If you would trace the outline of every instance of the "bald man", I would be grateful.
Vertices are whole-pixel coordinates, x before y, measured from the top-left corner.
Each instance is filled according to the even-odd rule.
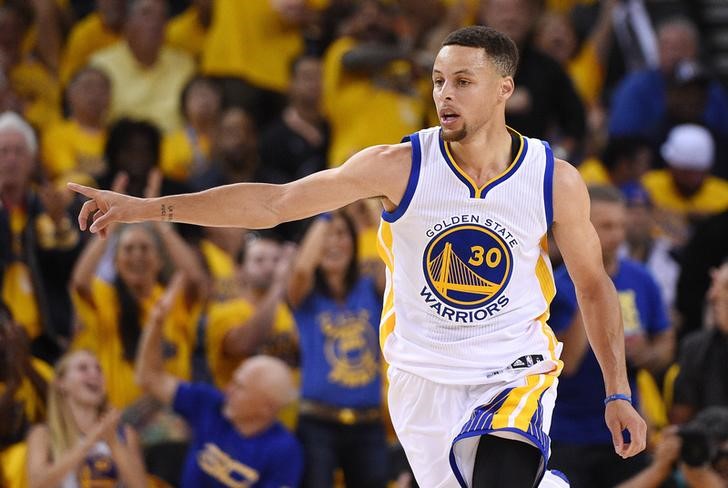
[[[295,399],[296,391],[290,369],[282,360],[268,356],[255,356],[246,360],[237,368],[223,393],[209,385],[184,382],[163,370],[162,345],[162,324],[182,286],[181,280],[175,279],[164,296],[151,311],[145,328],[136,363],[136,381],[143,389],[186,419],[193,433],[182,476],[181,487],[229,487],[236,486],[277,488],[298,486],[303,468],[302,450],[296,439],[276,420],[280,409]]]

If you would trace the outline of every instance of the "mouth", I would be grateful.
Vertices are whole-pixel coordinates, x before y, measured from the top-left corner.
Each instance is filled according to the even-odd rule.
[[[97,395],[95,394],[100,394],[102,391],[101,385],[97,383],[93,382],[86,382],[85,384],[84,382],[84,387],[91,393]]]
[[[460,119],[460,115],[452,111],[449,110],[445,111],[441,111],[439,115],[441,122],[443,126],[448,126],[452,125]]]

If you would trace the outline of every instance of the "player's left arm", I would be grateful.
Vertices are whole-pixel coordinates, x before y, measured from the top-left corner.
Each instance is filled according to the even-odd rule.
[[[627,377],[623,328],[617,293],[610,278],[604,269],[599,239],[590,221],[590,204],[587,189],[577,170],[566,161],[556,160],[554,179],[553,198],[554,216],[553,233],[576,289],[579,306],[589,341],[600,365],[604,379],[606,395],[621,394],[632,396]],[[611,432],[616,452],[623,457],[633,456],[645,448],[646,424],[628,401],[618,400],[607,403],[605,418]],[[621,435],[624,428],[630,432],[631,442],[625,443]]]

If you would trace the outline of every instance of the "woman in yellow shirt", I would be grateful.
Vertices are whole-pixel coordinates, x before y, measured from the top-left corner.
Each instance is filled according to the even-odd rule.
[[[188,284],[185,296],[175,303],[164,325],[165,351],[165,368],[179,378],[190,379],[191,357],[195,345],[194,325],[204,277],[199,258],[169,224],[152,226],[136,224],[124,227],[119,231],[113,262],[113,277],[105,280],[97,275],[97,267],[106,252],[109,241],[97,237],[91,241],[77,262],[71,281],[72,295],[81,326],[74,339],[73,347],[88,349],[97,355],[107,381],[109,402],[119,408],[127,407],[142,394],[134,382],[133,363],[141,331],[149,311],[164,292],[164,287],[160,282],[165,256],[169,256],[172,266],[186,275]]]

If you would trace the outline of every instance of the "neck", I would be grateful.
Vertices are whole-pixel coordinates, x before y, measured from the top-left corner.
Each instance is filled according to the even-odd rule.
[[[128,40],[127,43],[131,52],[138,63],[147,68],[152,67],[157,61],[162,46],[155,48],[149,48],[138,44],[132,40]]]
[[[136,298],[136,299],[140,301],[145,299],[150,295],[154,285],[152,284],[142,283],[144,284],[137,284],[128,287],[130,291]]]
[[[346,294],[345,283],[345,272],[330,272],[325,275],[325,279],[329,289],[332,294],[335,298],[340,299],[344,298]]]
[[[98,420],[98,408],[92,406],[79,404],[71,401],[68,402],[68,407],[75,422],[81,433],[86,434],[91,430]]]
[[[487,123],[476,133],[462,140],[450,143],[450,150],[458,165],[472,177],[479,186],[498,174],[506,168],[511,162],[511,151],[512,139],[504,123]]]
[[[75,113],[72,119],[76,121],[81,128],[97,131],[103,129],[105,125],[104,122],[104,116],[100,114],[99,115],[93,114],[87,114]]]
[[[248,437],[256,435],[268,429],[272,424],[271,419],[259,418],[253,418],[241,420],[231,421],[236,430],[245,436]]]
[[[215,119],[206,119],[198,119],[197,120],[191,119],[189,121],[189,126],[196,132],[201,135],[210,135],[213,131],[215,127]]]
[[[652,246],[652,239],[648,238],[647,239],[635,240],[629,243],[629,249],[630,257],[635,260],[644,263],[647,259]]]
[[[300,102],[301,101],[293,101],[289,108],[291,110],[299,117],[303,120],[313,125],[318,125],[321,120],[321,115],[316,105],[312,105]]]

